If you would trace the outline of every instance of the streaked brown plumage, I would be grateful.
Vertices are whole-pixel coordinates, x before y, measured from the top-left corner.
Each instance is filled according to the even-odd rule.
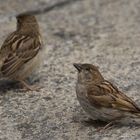
[[[85,111],[86,112],[90,115],[91,118],[95,120],[99,120],[109,122],[111,122],[118,119],[128,117],[140,117],[140,108],[136,105],[134,101],[133,101],[127,96],[125,94],[118,90],[118,88],[109,82],[110,81],[105,80],[101,74],[96,66],[89,64],[74,64],[74,66],[78,71],[78,79],[76,87],[77,99],[78,97],[79,102]]]
[[[2,46],[0,50],[0,69],[1,67],[0,73],[2,77],[5,77],[19,81],[28,89],[33,90],[34,88],[26,83],[25,80],[32,72],[38,65],[42,54],[40,54],[42,49],[42,40],[39,29],[39,26],[35,17],[35,16],[28,14],[21,14],[16,17],[17,19],[17,29],[7,37]]]

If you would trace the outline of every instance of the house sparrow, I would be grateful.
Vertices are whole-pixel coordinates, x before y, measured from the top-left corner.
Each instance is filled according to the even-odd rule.
[[[140,108],[136,105],[134,101],[133,101],[127,96],[123,93],[114,85],[108,81],[104,79],[102,75],[97,67],[91,64],[73,64],[74,66],[78,71],[78,79],[76,87],[76,92],[79,102],[82,107],[89,115],[93,120],[99,120],[104,121],[109,123],[104,127],[106,128],[110,125],[115,121],[126,117],[140,117]]]
[[[30,85],[25,81],[26,79],[33,71],[39,64],[41,59],[42,51],[42,38],[40,34],[39,27],[38,23],[35,17],[35,16],[28,14],[21,14],[16,17],[17,21],[17,26],[16,30],[7,37],[2,46],[0,49],[0,76],[3,77],[18,81],[27,89],[30,90],[34,90],[37,88],[31,85]]]

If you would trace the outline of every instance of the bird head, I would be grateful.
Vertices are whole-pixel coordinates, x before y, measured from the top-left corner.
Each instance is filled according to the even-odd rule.
[[[91,64],[81,64],[75,63],[73,64],[76,69],[77,69],[78,73],[78,81],[81,82],[98,82],[103,80],[104,79],[100,72],[99,71],[98,67]]]
[[[32,32],[33,31],[34,32],[39,30],[39,27],[36,19],[34,15],[26,13],[22,13],[24,14],[20,14],[16,16],[17,22],[17,30],[24,31],[26,32],[31,31]]]

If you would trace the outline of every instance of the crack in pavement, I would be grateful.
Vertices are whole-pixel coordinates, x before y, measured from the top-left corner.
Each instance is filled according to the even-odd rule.
[[[13,18],[20,14],[25,14],[23,13],[27,14],[26,13],[35,15],[44,14],[53,10],[57,8],[58,9],[65,6],[73,3],[79,1],[83,1],[81,0],[63,0],[65,1],[58,2],[52,5],[47,6],[47,7],[34,10],[31,10],[17,14],[13,14],[5,17],[6,16],[0,16],[0,23],[8,21],[8,20]]]
[[[65,6],[73,3],[79,1],[83,1],[81,0],[67,0],[59,2],[58,2],[52,5],[46,7],[42,9],[38,9],[24,12],[25,13],[27,13],[35,15],[41,14],[52,11],[53,10],[57,8],[58,9]],[[21,12],[20,14],[22,14]]]

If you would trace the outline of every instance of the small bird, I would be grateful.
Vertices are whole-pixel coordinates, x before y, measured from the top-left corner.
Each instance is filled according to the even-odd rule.
[[[0,76],[3,77],[18,81],[27,89],[30,90],[36,90],[37,88],[33,85],[29,85],[26,80],[33,71],[34,71],[35,67],[38,67],[41,60],[42,50],[42,38],[40,32],[38,23],[34,15],[33,15],[25,13],[23,14],[21,14],[16,17],[17,21],[17,26],[16,30],[7,37],[0,49]]]
[[[111,125],[114,121],[119,120],[123,118],[129,117],[134,118],[140,117],[140,108],[136,105],[134,101],[133,101],[127,96],[122,92],[114,85],[108,81],[104,79],[97,66],[95,66],[91,64],[76,64],[75,62],[74,66],[78,71],[78,78],[76,88],[77,99],[82,107],[89,115],[93,120],[99,120],[109,123],[103,128],[106,128]]]

